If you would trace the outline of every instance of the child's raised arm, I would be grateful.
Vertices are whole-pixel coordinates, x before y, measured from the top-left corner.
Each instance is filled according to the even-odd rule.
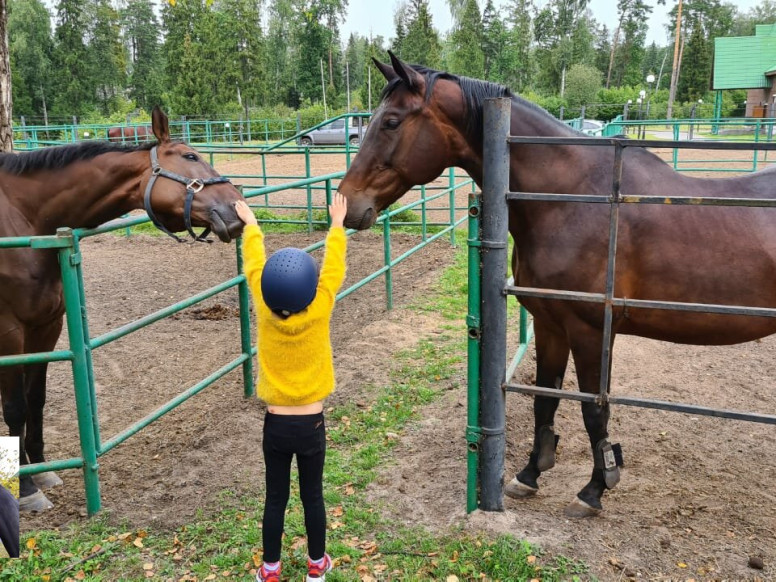
[[[343,195],[338,192],[334,196],[332,203],[329,208],[331,220],[331,227],[327,237],[325,254],[319,280],[319,289],[323,288],[331,293],[333,298],[345,280],[345,259],[347,242],[344,232],[343,225],[347,210],[347,201]]]
[[[266,255],[264,246],[263,235],[253,212],[244,200],[235,202],[235,209],[239,217],[246,225],[243,235],[243,258],[245,275],[255,297],[261,297],[261,275],[266,259]]]

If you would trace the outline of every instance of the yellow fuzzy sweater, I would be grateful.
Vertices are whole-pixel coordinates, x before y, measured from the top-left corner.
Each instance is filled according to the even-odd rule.
[[[325,255],[314,300],[306,309],[285,319],[274,314],[264,302],[261,291],[261,275],[266,260],[263,233],[257,225],[246,225],[243,236],[244,270],[253,295],[258,325],[258,357],[259,367],[257,387],[258,396],[267,404],[282,406],[301,406],[322,400],[334,390],[335,384],[330,336],[330,321],[337,293],[345,278],[346,235],[342,227],[331,228],[327,236]]]

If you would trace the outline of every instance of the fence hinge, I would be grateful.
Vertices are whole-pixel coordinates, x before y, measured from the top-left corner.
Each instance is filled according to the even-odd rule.
[[[80,252],[80,251],[70,255],[70,262],[71,266],[76,266],[81,264],[82,260],[82,256]]]

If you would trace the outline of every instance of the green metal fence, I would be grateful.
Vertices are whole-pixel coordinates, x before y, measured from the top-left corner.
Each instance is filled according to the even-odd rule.
[[[0,367],[44,362],[69,361],[72,367],[81,456],[21,466],[20,475],[30,475],[47,471],[79,468],[83,470],[87,512],[91,516],[101,508],[99,473],[99,458],[147,426],[237,368],[241,367],[245,397],[254,395],[252,358],[257,348],[251,345],[251,328],[248,285],[242,270],[241,244],[238,240],[236,259],[237,275],[209,289],[95,337],[90,336],[82,266],[83,259],[79,245],[82,238],[130,228],[149,221],[146,216],[116,220],[94,229],[59,229],[56,235],[47,236],[0,238],[0,250],[23,247],[54,250],[58,253],[62,276],[69,344],[69,349],[40,353],[0,356]],[[138,421],[106,440],[101,436],[92,355],[94,350],[234,287],[238,288],[240,311],[240,355]],[[428,198],[424,193],[420,199],[403,207],[383,213],[379,220],[384,238],[384,266],[338,294],[339,300],[381,276],[385,276],[386,306],[391,309],[393,292],[392,271],[395,266],[436,239],[449,234],[451,243],[455,245],[455,229],[467,218],[456,219],[455,193],[463,188],[475,188],[471,179],[456,183],[456,178],[451,168],[448,172],[449,187]],[[422,213],[420,243],[397,257],[392,257],[391,234],[394,216],[410,208],[420,208]],[[245,190],[248,199],[269,198],[270,194],[293,188],[313,186],[324,188],[327,203],[331,201],[332,193],[344,171],[329,175],[307,178],[281,185]],[[445,197],[449,198],[449,222],[430,235],[425,228],[430,225],[425,216],[429,202]],[[308,194],[306,207],[310,217],[315,208]],[[308,252],[324,246],[322,241],[306,248]],[[311,217],[306,223],[313,225]]]

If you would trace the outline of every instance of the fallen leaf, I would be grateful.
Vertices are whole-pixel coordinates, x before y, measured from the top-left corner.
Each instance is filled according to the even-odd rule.
[[[143,570],[152,570],[154,566],[154,564],[149,562],[150,563],[144,563],[142,567],[143,567]]]
[[[687,564],[683,562],[680,562],[676,565],[680,568],[687,568]]]
[[[26,542],[26,547],[30,550],[34,549],[36,546],[36,542],[35,538],[29,538]]]
[[[459,582],[459,578],[455,575],[448,575],[446,578],[446,582]]]
[[[342,506],[340,505],[338,506],[337,506],[331,511],[331,515],[335,517],[340,517],[344,515],[344,511]]]
[[[349,496],[354,494],[355,490],[352,484],[351,485],[350,483],[345,485],[345,494]]]
[[[528,555],[526,559],[526,562],[530,565],[534,564],[536,561],[536,556],[532,555]]]
[[[133,541],[133,545],[139,548],[141,548],[143,547],[143,543],[140,537],[138,537]]]
[[[74,578],[77,580],[81,580],[85,579],[86,576],[84,571],[83,570],[79,570],[75,575]]]

